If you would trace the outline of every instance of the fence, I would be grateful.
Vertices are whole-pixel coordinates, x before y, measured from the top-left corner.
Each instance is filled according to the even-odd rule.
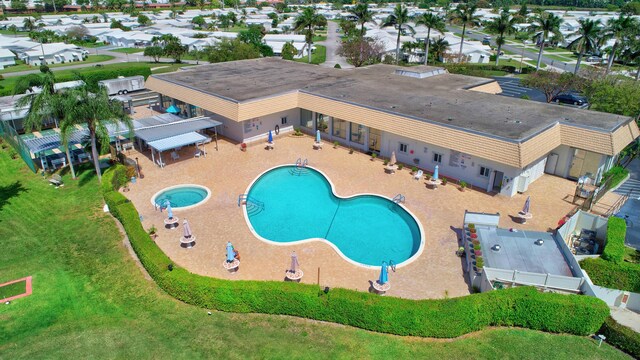
[[[505,284],[515,286],[532,286],[541,287],[547,289],[553,289],[572,292],[580,292],[583,281],[583,278],[579,278],[548,274],[533,273],[514,270],[507,270],[484,267],[483,276],[486,276],[487,280],[493,282],[498,281]]]
[[[0,136],[13,147],[16,151],[21,157],[27,165],[33,172],[37,172],[36,167],[31,157],[31,154],[28,147],[24,143],[16,131],[4,121],[0,121]]]

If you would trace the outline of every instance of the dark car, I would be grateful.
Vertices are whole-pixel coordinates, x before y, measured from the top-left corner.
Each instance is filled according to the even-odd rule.
[[[587,99],[584,97],[576,94],[570,93],[562,93],[564,94],[559,94],[552,99],[553,102],[557,103],[561,103],[581,106],[587,104]]]

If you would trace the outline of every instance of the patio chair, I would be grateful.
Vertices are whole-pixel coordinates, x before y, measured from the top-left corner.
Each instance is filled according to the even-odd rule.
[[[176,152],[174,151],[170,153],[172,160],[176,161],[177,160],[180,158],[179,154]]]
[[[162,160],[156,159],[156,163],[159,167],[163,168],[166,164],[163,162],[160,161]]]
[[[417,174],[414,174],[413,178],[416,180],[420,180],[421,179],[423,175],[423,171],[421,170],[419,170],[415,173]]]
[[[57,187],[64,186],[61,176],[57,174],[54,174],[49,180],[50,185],[54,185]]]

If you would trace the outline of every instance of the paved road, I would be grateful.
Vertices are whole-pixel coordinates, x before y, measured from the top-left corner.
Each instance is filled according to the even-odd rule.
[[[541,102],[546,102],[546,96],[541,91],[525,87],[520,84],[521,79],[514,77],[494,77],[501,87],[503,91],[500,95],[509,97],[520,98],[524,95],[528,96],[530,100]]]
[[[630,178],[626,181],[616,190],[613,192],[623,195],[630,193],[632,194],[626,203],[616,215],[616,216],[627,219],[627,229],[626,244],[639,250],[640,250],[640,159],[635,159],[628,167],[630,174]]]
[[[317,43],[326,47],[326,61],[320,65],[326,67],[333,67],[337,64],[340,64],[341,68],[353,68],[353,66],[348,63],[345,58],[336,54],[336,52],[341,42],[340,35],[336,30],[339,28],[339,23],[332,21],[328,21],[328,28],[327,41]]]

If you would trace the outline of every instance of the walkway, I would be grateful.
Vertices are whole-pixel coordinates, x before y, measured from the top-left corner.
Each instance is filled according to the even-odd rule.
[[[340,33],[336,32],[339,28],[339,24],[334,21],[328,21],[328,27],[327,40],[322,42],[318,42],[317,45],[322,45],[326,47],[326,61],[319,66],[334,68],[335,64],[340,64],[341,68],[355,68],[348,63],[344,57],[340,56],[336,53],[341,43]]]
[[[640,159],[636,159],[627,167],[630,172],[630,177],[617,189],[614,192],[620,195],[632,194],[629,199],[616,215],[616,216],[628,219],[627,220],[627,229],[626,244],[639,250],[640,250]]]
[[[610,312],[613,319],[620,324],[629,328],[636,332],[640,333],[640,314],[630,310],[611,307],[611,311]]]

